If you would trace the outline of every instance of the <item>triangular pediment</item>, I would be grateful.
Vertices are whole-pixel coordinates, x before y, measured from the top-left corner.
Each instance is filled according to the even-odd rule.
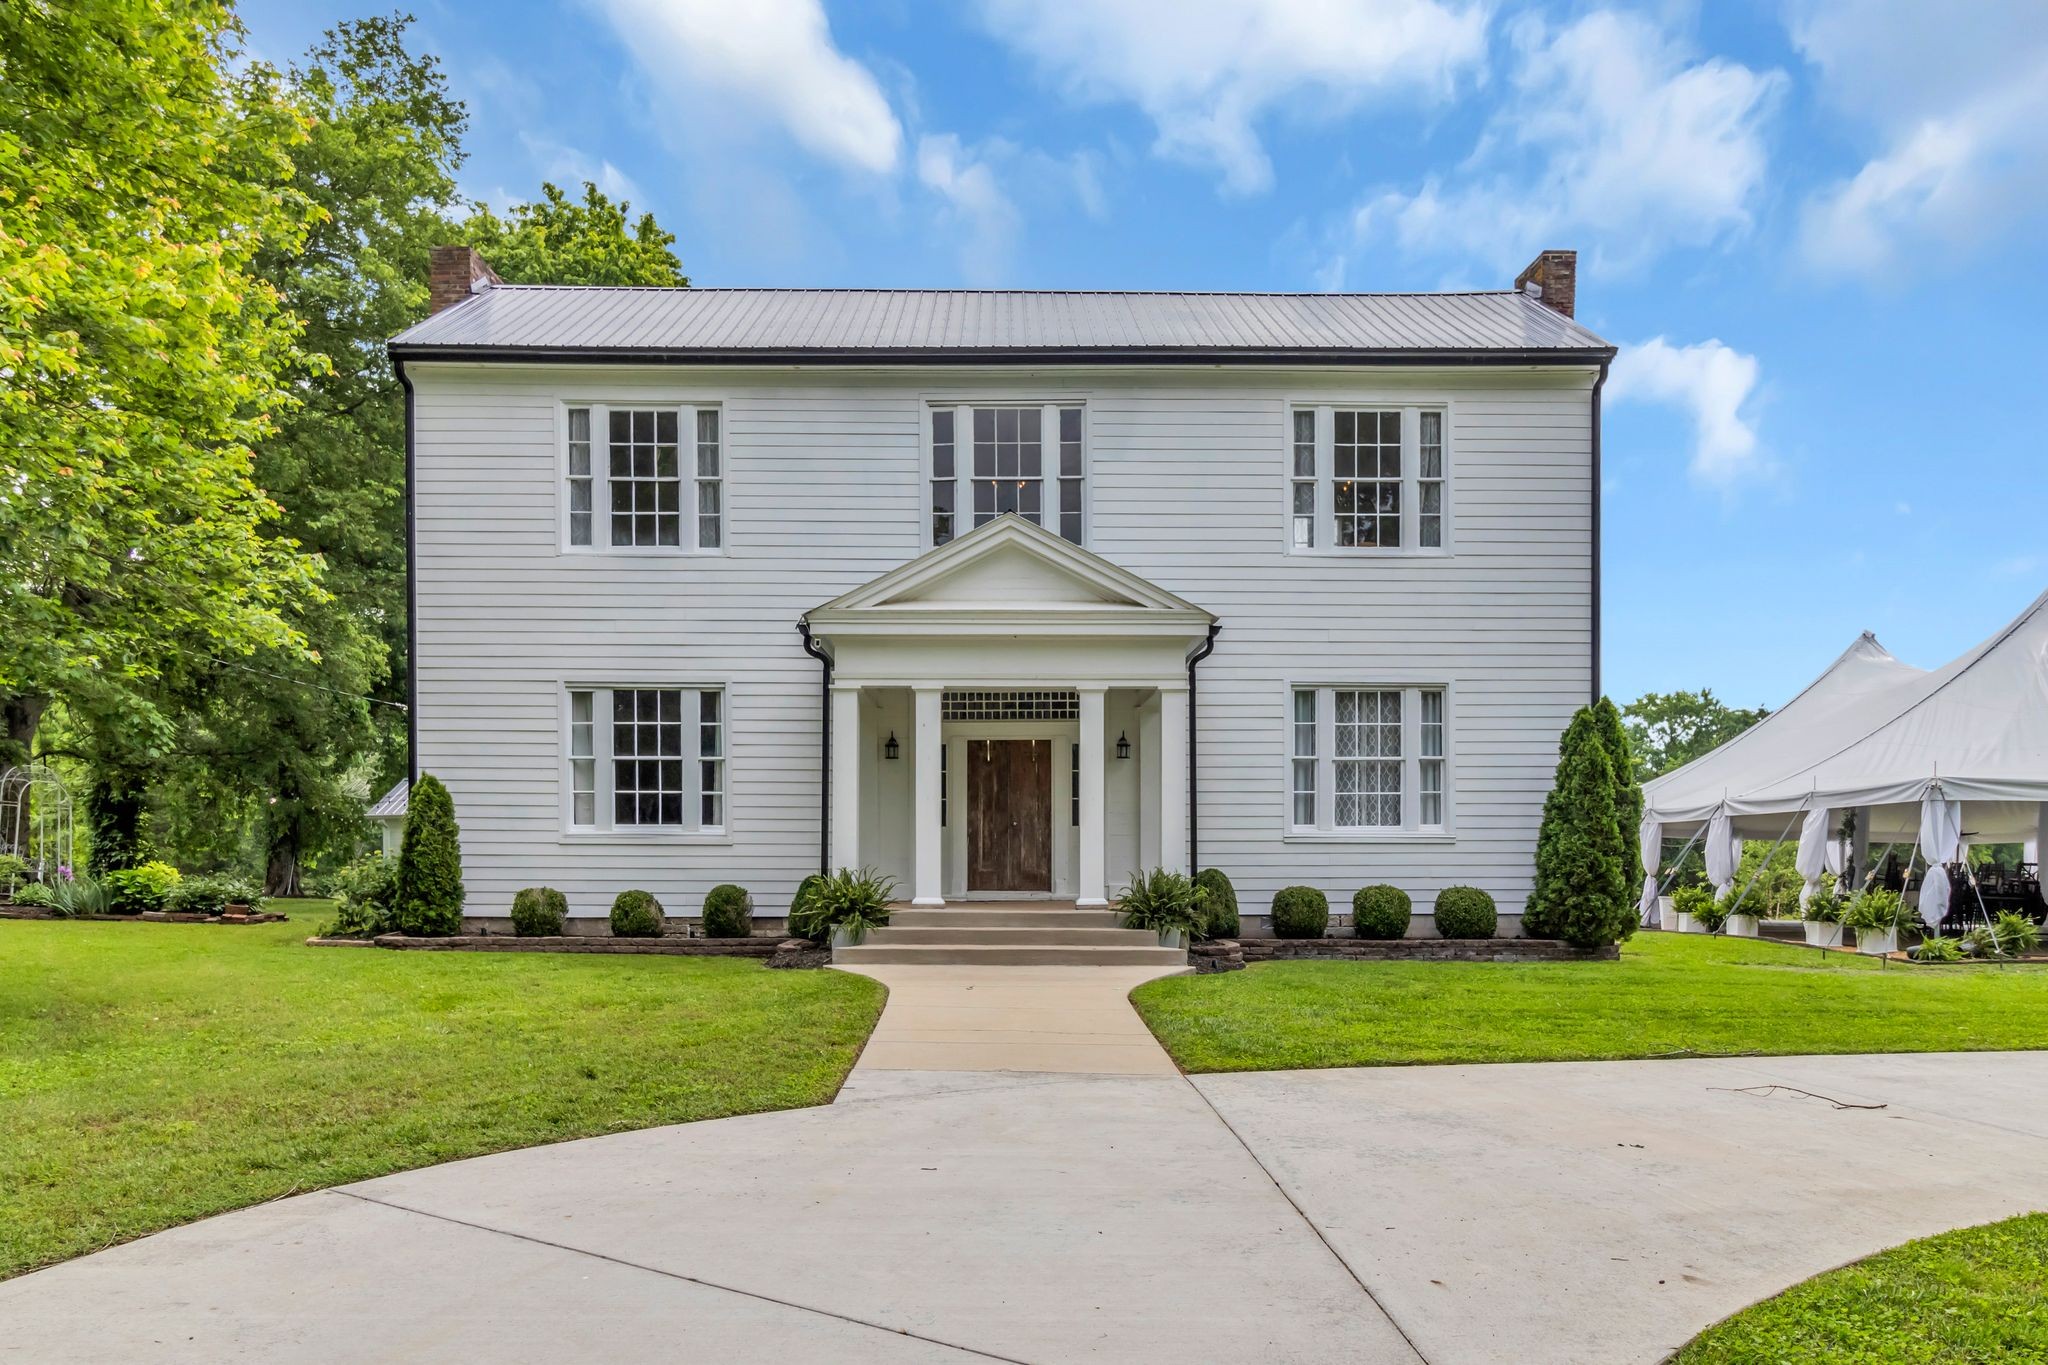
[[[997,612],[1120,611],[1135,613],[1203,613],[1195,605],[1014,514],[1006,514],[816,609],[813,614],[938,611],[957,609]]]

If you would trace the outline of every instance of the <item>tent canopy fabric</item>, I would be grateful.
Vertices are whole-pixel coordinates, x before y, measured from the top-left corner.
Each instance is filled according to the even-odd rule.
[[[1707,755],[1645,785],[1645,819],[1659,821],[1666,836],[1685,833],[1720,812],[1731,819],[1736,836],[1772,837],[1794,811],[1875,807],[1867,832],[1871,839],[1917,836],[1923,799],[1967,802],[1962,831],[1975,842],[2002,842],[2035,836],[2048,798],[2048,593],[2044,593],[2007,627],[1945,667],[1928,674],[1899,663],[1867,633],[1786,707]]]

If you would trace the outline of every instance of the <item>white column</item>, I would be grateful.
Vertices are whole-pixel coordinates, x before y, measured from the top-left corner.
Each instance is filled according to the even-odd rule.
[[[1080,758],[1078,779],[1079,815],[1078,875],[1076,889],[1077,905],[1089,907],[1106,906],[1105,849],[1105,767],[1104,762],[1105,688],[1095,687],[1078,689]]]
[[[914,814],[914,906],[939,907],[944,905],[942,885],[941,762],[942,689],[935,687],[914,689],[914,737],[915,787]]]
[[[861,693],[858,685],[835,685],[832,694],[832,804],[831,849],[834,870],[861,866],[860,849],[861,768],[863,751],[861,717]]]
[[[1160,866],[1172,871],[1189,872],[1187,844],[1187,748],[1188,700],[1185,687],[1160,689]]]

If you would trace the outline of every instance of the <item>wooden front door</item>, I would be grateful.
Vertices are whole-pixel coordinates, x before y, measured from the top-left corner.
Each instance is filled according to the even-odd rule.
[[[967,741],[968,847],[968,891],[1048,891],[1052,890],[1050,817],[1052,748],[1050,740],[972,740]]]

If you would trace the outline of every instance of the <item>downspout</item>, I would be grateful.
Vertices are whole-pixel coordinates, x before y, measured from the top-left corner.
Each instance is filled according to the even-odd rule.
[[[819,856],[819,872],[821,876],[830,876],[832,749],[832,692],[833,664],[830,657],[813,637],[808,622],[801,619],[796,626],[802,637],[804,650],[819,662],[822,668],[821,713],[820,847]]]
[[[1199,797],[1199,775],[1197,725],[1197,665],[1211,654],[1221,628],[1220,621],[1211,621],[1206,638],[1189,657],[1187,663],[1188,695],[1188,733],[1187,737],[1189,810],[1188,827],[1189,876],[1200,873],[1198,817]]]
[[[1608,377],[1610,360],[1602,360],[1597,378],[1591,390],[1590,409],[1591,501],[1591,703],[1597,705],[1602,695],[1602,643],[1601,626],[1602,604],[1602,389]]]
[[[407,633],[407,686],[408,792],[417,784],[420,774],[417,697],[419,672],[418,623],[417,542],[415,500],[415,389],[402,360],[393,356],[394,371],[404,390],[404,467]]]

